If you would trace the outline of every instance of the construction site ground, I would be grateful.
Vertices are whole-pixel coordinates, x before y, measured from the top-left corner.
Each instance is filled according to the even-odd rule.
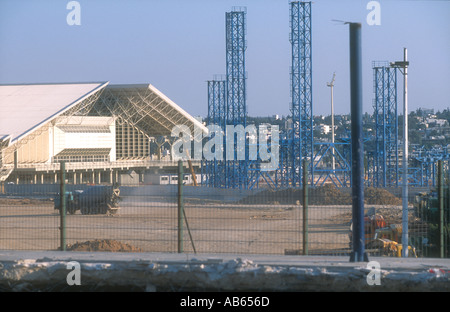
[[[302,255],[302,207],[300,194],[266,191],[270,195],[248,196],[232,202],[186,199],[185,209],[193,240],[184,230],[184,251],[177,254],[177,203],[153,196],[150,201],[142,197],[125,197],[118,215],[82,215],[78,212],[67,216],[67,251],[59,251],[60,218],[50,199],[3,197],[0,202],[0,291],[107,291],[112,290],[174,292],[195,291],[273,291],[278,292],[321,291],[348,292],[393,291],[448,292],[450,288],[450,260],[430,258],[402,258],[369,256],[369,260],[379,264],[379,269],[371,263],[349,261],[349,226],[351,219],[351,205],[348,194],[336,196],[336,189],[322,190],[311,202],[308,213],[309,225],[309,256]],[[401,210],[396,197],[386,193],[375,192],[372,200],[368,195],[366,209],[383,215],[389,224],[400,222]],[[81,264],[81,285],[68,286],[66,278],[69,272],[67,265],[71,260]],[[379,277],[379,285],[371,283],[369,278]],[[334,199],[329,200],[328,190],[333,193]]]
[[[246,204],[210,203],[198,205],[194,203],[186,203],[184,207],[189,227],[184,226],[183,237],[185,251],[206,253],[281,254],[299,252],[303,243],[302,229],[303,215],[302,206],[282,204]],[[124,202],[116,215],[82,215],[79,211],[75,214],[66,216],[66,237],[67,249],[75,251],[125,251],[148,252],[177,252],[177,203],[154,201],[149,202]],[[0,204],[0,249],[27,250],[58,250],[60,246],[60,214],[49,201],[35,201],[31,204],[22,204],[22,199],[14,203]],[[344,251],[349,249],[349,235],[351,219],[351,205],[332,205],[326,206],[310,205],[308,213],[308,244],[310,252]],[[381,214],[390,222],[396,223],[401,221],[401,208],[397,206],[383,205],[372,205],[367,208]]]
[[[288,189],[276,191],[267,190],[232,201],[220,200],[210,191],[209,197],[185,198],[186,229],[183,234],[185,252],[217,253],[264,254],[289,254],[301,252],[303,237],[303,211],[301,190]],[[177,231],[178,217],[176,196],[141,195],[151,192],[151,189],[137,188],[123,196],[120,211],[115,215],[83,215],[78,211],[73,215],[68,214],[66,218],[66,241],[68,249],[75,251],[117,251],[172,252],[177,251]],[[51,198],[10,197],[0,197],[0,249],[25,250],[57,250],[60,246],[60,218]],[[352,212],[350,194],[331,186],[310,190],[308,213],[308,244],[310,253],[349,251],[349,235]],[[401,222],[401,200],[385,190],[366,189],[366,211],[383,215],[389,225]],[[411,216],[410,224],[414,224],[416,220]]]

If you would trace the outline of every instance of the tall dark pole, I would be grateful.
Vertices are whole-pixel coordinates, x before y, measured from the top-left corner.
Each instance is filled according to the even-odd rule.
[[[361,43],[361,23],[350,23],[350,74],[351,96],[351,133],[352,155],[352,242],[352,252],[350,260],[352,262],[368,261],[365,251],[364,222],[364,157],[363,142],[362,119],[362,88]]]

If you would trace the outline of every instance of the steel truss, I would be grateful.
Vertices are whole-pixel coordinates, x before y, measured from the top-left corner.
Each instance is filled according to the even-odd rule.
[[[309,161],[309,175],[312,183],[314,170],[313,159],[314,154],[313,137],[312,82],[311,18],[311,2],[294,1],[290,3],[290,25],[291,29],[290,40],[292,48],[291,81],[291,95],[292,101],[290,109],[292,116],[291,127],[279,137],[277,142],[279,149],[278,169],[272,174],[261,170],[262,163],[258,160],[252,161],[248,159],[249,143],[246,139],[245,153],[246,159],[241,161],[225,160],[225,171],[220,170],[211,162],[203,162],[204,166],[203,171],[207,175],[208,185],[214,185],[213,181],[225,177],[225,181],[217,184],[224,187],[235,188],[252,188],[259,185],[259,181],[263,181],[271,187],[298,187],[302,185],[303,163],[304,158]],[[245,66],[246,34],[245,27],[246,13],[245,9],[234,9],[226,14],[226,109],[227,113],[225,125],[242,125],[245,129],[247,116],[246,97],[246,77]],[[208,120],[214,120],[215,110],[213,103],[208,97]],[[210,90],[210,82],[208,82],[208,90]],[[233,158],[237,158],[236,152]],[[258,152],[260,147],[258,142]]]
[[[308,160],[310,165],[308,170],[311,181],[313,181],[314,172],[313,159],[313,116],[312,93],[312,50],[311,45],[312,41],[311,20],[311,2],[303,2],[295,1],[290,3],[290,24],[291,32],[290,37],[292,58],[291,61],[291,99],[292,129],[289,134],[290,154],[287,158],[288,162],[287,174],[290,186],[295,187],[301,186],[303,173],[302,163],[304,159]]]
[[[347,140],[343,140],[342,142],[328,143],[315,143],[316,151],[313,164],[314,168],[314,186],[321,186],[325,184],[325,182],[330,181],[337,187],[347,187],[351,186],[351,143]],[[335,162],[335,169],[328,167],[328,164],[331,163],[334,158]]]
[[[246,40],[246,8],[233,8],[231,12],[226,12],[226,92],[227,96],[226,100],[227,114],[226,125],[239,126],[246,127],[247,110],[246,103],[246,79],[245,62]],[[245,160],[238,160],[237,153],[237,140],[234,140],[235,144],[233,159],[227,159],[225,172],[226,182],[226,187],[233,188],[248,188],[248,152],[247,139],[245,146]]]
[[[172,131],[180,126],[188,126],[191,137],[193,136],[194,142],[199,142],[200,146],[205,129],[201,129],[191,120],[192,118],[185,113],[168,98],[151,85],[127,85],[123,86],[117,85],[106,88],[94,107],[91,113],[102,116],[112,116],[116,118],[118,122],[126,123],[142,135],[150,142],[155,142],[161,139],[171,147],[175,137],[172,137]],[[185,158],[192,158],[193,154],[192,144],[186,154]],[[148,157],[150,150],[139,153],[139,157]],[[146,143],[142,146],[150,148],[149,144]]]
[[[208,88],[208,113],[206,122],[208,126],[213,125],[219,126],[223,131],[225,128],[227,116],[226,105],[226,80],[212,80],[207,82]],[[216,159],[208,160],[202,158],[202,170],[203,184],[210,187],[226,187],[226,177],[225,175],[226,165],[225,161]]]
[[[437,171],[438,161],[442,160],[445,161],[450,161],[450,156],[448,148],[449,147],[442,146],[429,149],[425,149],[424,147],[415,148],[413,152],[411,153],[412,167],[409,168],[409,184],[423,187],[436,186],[437,176]]]
[[[148,136],[170,135],[174,126],[182,124],[184,120],[176,111],[176,110],[167,105],[167,101],[149,88],[135,88],[128,87],[124,88],[106,88],[104,92],[97,102],[94,108],[95,113],[101,116],[113,116],[124,121],[136,129],[141,131]],[[194,130],[192,125],[190,126],[191,134]]]
[[[388,62],[373,62],[373,72],[374,92],[375,96],[373,105],[374,109],[375,127],[375,150],[373,153],[372,184],[377,187],[394,187],[399,185],[399,157],[398,128],[397,97],[397,69],[389,66]]]

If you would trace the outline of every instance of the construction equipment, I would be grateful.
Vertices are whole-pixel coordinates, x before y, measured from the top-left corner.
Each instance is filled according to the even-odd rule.
[[[373,214],[364,216],[365,238],[365,246],[366,250],[374,252],[380,255],[387,256],[401,257],[402,246],[401,242],[402,234],[402,224],[395,224],[387,225],[387,224],[383,216],[378,214]],[[408,254],[413,257],[417,257],[416,251],[414,247],[408,246],[409,253]],[[350,225],[350,231],[349,235],[350,241],[350,248],[352,245],[352,225]]]
[[[414,214],[416,218],[420,220],[420,228],[416,233],[415,238],[422,254],[428,257],[449,257],[450,253],[450,221],[450,186],[446,189],[444,189],[441,196],[439,196],[439,189],[432,189],[428,191],[419,193],[415,196],[414,207]]]
[[[120,193],[119,187],[115,186],[99,185],[94,185],[83,191],[81,190],[77,190],[73,192],[66,192],[66,211],[70,214],[75,214],[79,209],[82,214],[110,214],[108,215],[116,214],[119,209]],[[54,200],[54,208],[60,211],[61,205],[60,196],[58,195]]]

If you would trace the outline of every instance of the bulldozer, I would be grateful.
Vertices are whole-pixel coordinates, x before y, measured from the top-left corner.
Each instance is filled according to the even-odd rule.
[[[76,190],[72,192],[65,192],[66,210],[69,214],[74,214],[79,210],[83,215],[98,214],[107,214],[112,215],[117,213],[120,208],[119,206],[120,196],[120,190],[118,186],[94,185],[84,190]],[[54,198],[54,209],[61,211],[61,207],[60,194]]]
[[[402,238],[402,224],[395,224],[387,225],[387,224],[383,216],[378,214],[372,214],[370,215],[364,215],[364,222],[365,247],[367,251],[374,252],[380,255],[385,256],[401,257],[402,251],[401,236]],[[408,255],[412,257],[417,257],[416,251],[413,246],[408,246]],[[350,231],[349,235],[350,241],[350,248],[352,245],[352,225],[350,225]]]

